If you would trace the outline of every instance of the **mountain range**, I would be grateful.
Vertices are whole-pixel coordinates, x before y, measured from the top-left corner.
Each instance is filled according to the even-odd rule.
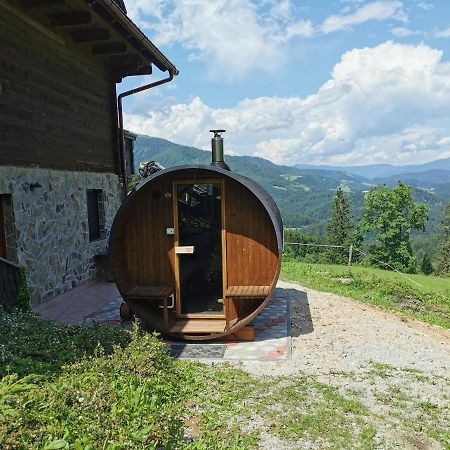
[[[430,214],[429,229],[436,222],[445,203],[450,202],[450,158],[418,166],[400,166],[381,165],[346,167],[318,166],[289,166],[277,165],[267,160],[257,157],[228,155],[225,159],[231,170],[251,178],[261,184],[273,197],[280,208],[285,226],[301,228],[316,232],[323,232],[325,228],[335,190],[340,186],[348,193],[354,217],[358,219],[362,206],[365,192],[378,184],[394,185],[400,180],[414,187],[414,197],[416,201],[428,203]],[[136,166],[142,161],[155,160],[165,167],[188,164],[209,164],[211,160],[211,153],[197,148],[177,144],[160,138],[138,135],[134,151]]]
[[[450,158],[446,158],[430,162],[423,164],[398,166],[387,164],[359,165],[360,166],[340,166],[320,165],[296,164],[295,167],[302,169],[317,169],[335,171],[339,171],[361,176],[370,180],[382,180],[388,178],[394,178],[400,175],[404,176],[406,175],[409,179],[413,179],[413,174],[419,174],[416,178],[421,179],[423,174],[429,174],[424,177],[432,177],[433,175],[442,176],[445,178],[440,182],[445,183],[450,181]]]

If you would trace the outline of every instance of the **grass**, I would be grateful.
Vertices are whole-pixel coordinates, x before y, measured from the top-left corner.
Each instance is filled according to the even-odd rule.
[[[102,449],[156,449],[231,450],[256,448],[261,441],[269,439],[298,448],[312,447],[372,449],[387,440],[401,448],[405,443],[397,433],[393,438],[382,435],[390,427],[398,431],[398,414],[406,418],[401,426],[405,436],[420,433],[444,444],[448,438],[446,412],[433,398],[413,399],[400,403],[406,394],[395,385],[388,394],[378,396],[384,407],[393,397],[392,414],[381,418],[364,402],[358,389],[350,389],[349,384],[355,382],[352,373],[345,382],[343,390],[300,373],[292,376],[255,378],[240,369],[223,364],[211,365],[173,359],[169,357],[164,343],[154,335],[142,334],[137,327],[130,331],[100,327],[57,326],[29,314],[0,314],[0,358],[0,449],[74,449],[79,450]],[[367,377],[384,382],[392,381],[395,369],[385,365],[374,363]],[[420,373],[404,373],[416,382]]]
[[[385,308],[391,310],[397,311],[429,323],[439,325],[446,328],[450,328],[450,279],[423,275],[406,275],[415,282],[411,282],[399,273],[379,269],[354,265],[349,274],[347,266],[304,263],[291,258],[284,258],[281,275],[284,280],[295,281],[305,286],[324,291],[331,292]]]

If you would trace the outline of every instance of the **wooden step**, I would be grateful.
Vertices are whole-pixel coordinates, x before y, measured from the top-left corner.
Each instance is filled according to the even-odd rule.
[[[225,331],[226,321],[219,319],[189,319],[185,320],[179,320],[170,326],[167,330],[168,332],[173,333],[195,334],[196,333],[217,333]]]

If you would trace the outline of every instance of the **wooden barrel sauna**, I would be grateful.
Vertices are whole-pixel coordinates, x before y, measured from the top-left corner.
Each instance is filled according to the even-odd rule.
[[[277,283],[281,265],[283,231],[280,213],[274,201],[264,189],[251,179],[214,166],[179,166],[157,172],[142,181],[127,197],[116,215],[110,235],[110,263],[118,289],[131,310],[149,327],[169,336],[192,340],[215,339],[234,334],[252,320],[265,306]]]

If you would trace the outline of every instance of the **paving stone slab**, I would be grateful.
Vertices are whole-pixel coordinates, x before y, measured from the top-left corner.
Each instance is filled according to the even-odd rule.
[[[255,340],[250,342],[237,341],[233,342],[216,340],[207,342],[191,341],[176,342],[165,340],[171,356],[179,358],[238,360],[259,360],[264,361],[286,359],[291,357],[290,297],[284,294],[283,289],[277,288],[273,294],[268,304],[264,309],[250,324],[255,330]],[[77,320],[76,323],[84,325],[103,324],[109,326],[121,326],[130,327],[131,323],[121,321],[119,310],[123,298],[116,295],[110,300],[98,305],[85,315],[82,320]],[[96,297],[95,289],[101,288],[98,283],[91,288],[85,288],[82,295]]]

